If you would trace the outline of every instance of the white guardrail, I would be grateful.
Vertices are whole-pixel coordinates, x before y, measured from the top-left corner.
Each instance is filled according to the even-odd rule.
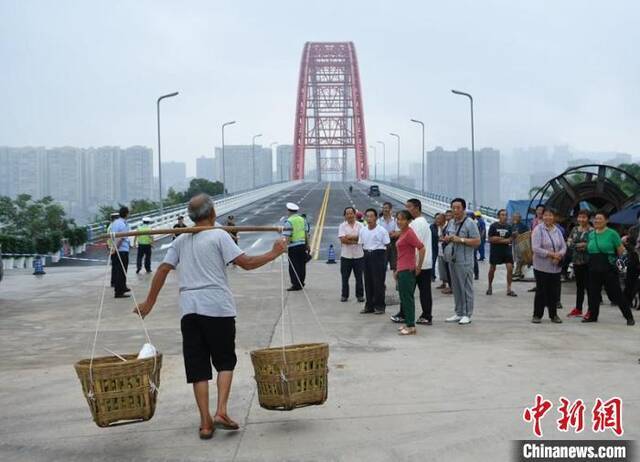
[[[377,185],[379,188],[381,193],[393,198],[403,203],[412,198],[416,198],[420,200],[422,204],[422,209],[425,214],[429,216],[434,217],[436,213],[441,213],[450,208],[450,204],[446,202],[427,197],[417,193],[389,185],[368,180],[361,180],[360,183],[368,187],[372,185]],[[496,219],[485,215],[483,215],[485,222],[489,225],[497,221]]]
[[[221,217],[229,212],[252,203],[258,200],[277,193],[283,190],[302,182],[301,180],[297,180],[270,185],[235,195],[231,195],[214,201],[216,213],[217,217]],[[178,216],[184,216],[185,224],[191,225],[192,223],[187,214],[187,205],[182,208],[173,210],[165,214],[148,215],[152,222],[150,227],[154,229],[170,227],[176,222]],[[133,222],[129,222],[129,226],[133,230],[137,229],[142,223],[141,218]],[[163,237],[162,235],[156,235],[153,239],[159,239]]]

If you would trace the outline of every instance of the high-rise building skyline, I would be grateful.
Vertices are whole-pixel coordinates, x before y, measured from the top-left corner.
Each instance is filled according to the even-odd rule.
[[[226,187],[225,188],[228,193],[233,193],[250,189],[255,186],[258,187],[270,184],[273,180],[272,163],[272,152],[271,148],[258,145],[225,145],[224,167]],[[222,149],[216,146],[214,159],[222,163]]]
[[[221,168],[219,164],[219,158],[202,156],[196,159],[196,178],[206,179],[210,181],[221,181]]]
[[[186,162],[166,161],[168,162],[162,162],[162,182],[163,194],[166,194],[169,188],[179,189],[183,187],[186,180]]]
[[[446,151],[441,147],[437,147],[433,150],[427,152],[426,182],[425,189],[449,197],[461,196],[470,202],[473,196],[472,167],[472,152],[466,148],[462,148],[455,151]],[[500,207],[500,152],[492,148],[483,148],[475,151],[476,171],[476,199],[479,204],[491,207]]]
[[[95,148],[79,148],[66,146],[49,148],[39,147],[0,147],[0,195],[15,197],[20,194],[30,194],[35,200],[49,195],[62,205],[70,216],[79,219],[87,219],[96,213],[101,205],[115,205],[128,202],[134,199],[149,199],[153,197],[153,150],[143,146],[133,146],[125,149],[115,146],[106,146]]]
[[[278,145],[276,149],[276,165],[274,181],[288,181],[291,177],[291,171],[293,155],[293,145]]]

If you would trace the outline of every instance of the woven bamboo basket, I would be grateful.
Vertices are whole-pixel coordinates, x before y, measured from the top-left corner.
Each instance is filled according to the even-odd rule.
[[[531,241],[531,231],[526,232],[518,235],[516,239],[516,247],[523,263],[527,265],[531,265],[533,261],[533,257]]]
[[[116,423],[130,423],[149,420],[153,417],[155,411],[157,395],[160,382],[160,372],[162,361],[162,355],[158,354],[155,358],[138,359],[136,354],[122,356],[128,361],[123,361],[114,356],[94,358],[91,370],[91,376],[89,371],[90,359],[85,359],[76,363],[74,367],[82,385],[83,392],[88,403],[95,423],[100,427],[106,427]]]
[[[284,355],[282,347],[269,348],[251,351],[251,356],[257,384],[260,407],[271,410],[290,410],[301,407],[322,404],[326,401],[328,394],[328,366],[329,346],[325,343],[312,343],[289,345],[284,347]]]

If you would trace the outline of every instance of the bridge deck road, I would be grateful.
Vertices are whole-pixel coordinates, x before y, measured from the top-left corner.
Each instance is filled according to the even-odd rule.
[[[363,211],[370,207],[381,210],[383,202],[388,201],[392,203],[395,211],[404,206],[397,201],[383,195],[379,197],[369,197],[365,188],[357,183],[323,182],[320,183],[305,183],[286,191],[281,195],[271,196],[259,202],[232,212],[238,225],[278,225],[286,215],[286,202],[294,202],[300,206],[300,212],[306,214],[311,227],[311,240],[317,232],[319,242],[314,246],[318,248],[317,259],[321,260],[326,259],[329,245],[333,244],[339,258],[340,243],[337,236],[339,224],[344,220],[343,215],[344,207],[353,206],[358,210]],[[240,236],[240,247],[249,254],[257,254],[268,250],[276,236],[272,233],[247,233]],[[323,211],[323,200],[327,189],[329,196],[328,201]],[[353,192],[349,193],[348,187],[353,185]],[[224,220],[221,216],[219,221]]]
[[[339,259],[340,243],[337,236],[339,224],[343,221],[344,207],[353,206],[362,211],[370,207],[380,211],[384,202],[388,201],[392,203],[394,211],[405,207],[400,202],[384,195],[377,197],[369,197],[367,188],[357,183],[325,182],[301,183],[276,195],[266,197],[251,204],[218,216],[217,221],[221,224],[225,224],[228,216],[233,215],[237,226],[275,226],[281,224],[283,219],[287,217],[286,203],[293,202],[300,206],[300,212],[306,214],[313,233],[319,232],[317,259],[326,259],[329,246],[332,243]],[[277,235],[273,232],[240,233],[239,245],[248,255],[255,255],[268,251]],[[94,250],[83,256],[96,261],[62,260],[62,266],[100,265],[106,254],[104,249]],[[162,260],[171,241],[169,236],[156,241],[152,256],[152,266],[156,267]],[[324,194],[328,189],[329,195],[324,220],[320,223]],[[129,268],[135,270],[136,249],[131,250]],[[348,190],[350,185],[354,187],[351,194]],[[319,224],[322,224],[321,231],[317,230]]]
[[[388,201],[392,203],[395,210],[399,210],[402,206],[399,202],[383,195],[379,197],[368,197],[366,188],[356,183],[327,182],[299,184],[298,185],[277,195],[270,196],[254,203],[218,217],[219,223],[224,223],[228,215],[234,215],[237,225],[271,226],[280,224],[287,215],[286,203],[293,202],[300,206],[300,213],[305,213],[312,229],[311,238],[315,232],[319,232],[318,259],[326,259],[329,245],[333,244],[339,258],[340,243],[337,237],[338,227],[343,220],[344,207],[353,206],[362,211],[370,207],[381,210],[383,202]],[[268,251],[276,237],[276,233],[247,233],[240,235],[239,246],[248,254],[257,254]],[[320,223],[324,194],[328,189],[329,195],[324,218]],[[353,186],[353,193],[348,192],[349,185]],[[317,230],[321,223],[321,231]],[[158,257],[163,254],[159,252]]]

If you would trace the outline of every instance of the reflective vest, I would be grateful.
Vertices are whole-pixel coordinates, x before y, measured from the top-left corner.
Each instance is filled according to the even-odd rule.
[[[306,243],[306,224],[305,219],[298,215],[293,215],[288,218],[288,220],[292,227],[292,233],[289,239],[290,244]]]
[[[111,250],[113,247],[113,242],[111,238],[108,238],[106,242],[107,244],[107,248]],[[106,233],[109,234],[111,233],[112,223],[110,223],[107,228]]]
[[[137,235],[138,244],[143,245],[150,245],[153,241],[153,237],[150,235],[139,235],[138,237]],[[142,225],[137,228],[137,231],[147,231],[152,229],[148,226],[146,225]]]

